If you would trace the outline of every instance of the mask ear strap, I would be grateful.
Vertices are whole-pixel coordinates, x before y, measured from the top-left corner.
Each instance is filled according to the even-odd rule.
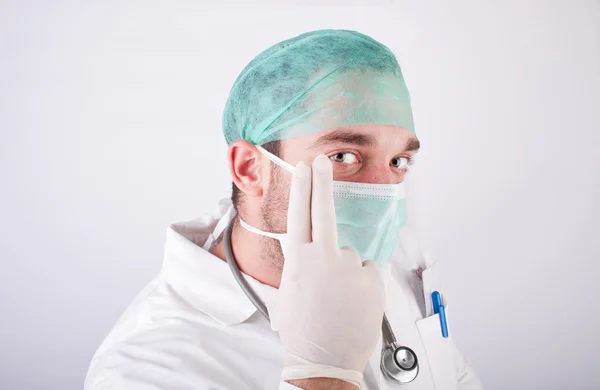
[[[242,227],[251,232],[264,236],[275,239],[280,240],[280,241],[285,238],[286,234],[274,233],[266,232],[257,228],[254,227],[245,222],[241,217],[239,217],[240,223]]]
[[[277,156],[276,156],[269,152],[259,145],[255,145],[258,150],[265,156],[275,164],[292,173],[294,172],[294,167],[290,164]]]
[[[212,245],[218,238],[224,230],[234,216],[235,212],[233,205],[230,205],[228,209],[223,216],[216,225],[215,228],[208,238],[204,245],[203,244],[203,249],[209,251]]]

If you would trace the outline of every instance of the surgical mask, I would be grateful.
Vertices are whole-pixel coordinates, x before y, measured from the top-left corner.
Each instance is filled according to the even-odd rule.
[[[359,253],[362,260],[372,260],[381,266],[388,262],[396,246],[400,232],[406,221],[406,208],[404,187],[403,183],[395,184],[377,184],[337,181],[333,181],[333,193],[338,235],[338,247],[351,246]],[[266,232],[252,226],[241,219],[241,225],[246,229],[254,233],[279,240],[285,257],[285,246],[286,234],[282,234]],[[274,163],[288,171],[293,172],[294,168],[291,164],[270,153],[258,145],[257,149]]]

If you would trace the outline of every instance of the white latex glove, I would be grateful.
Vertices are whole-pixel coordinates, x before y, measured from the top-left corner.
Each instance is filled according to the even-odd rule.
[[[282,380],[321,377],[339,378],[360,386],[363,371],[380,336],[385,300],[385,291],[379,269],[373,261],[362,262],[357,252],[350,247],[338,248],[336,220],[332,188],[332,168],[330,160],[322,155],[314,159],[311,184],[311,169],[303,163],[296,165],[291,184],[287,225],[287,238],[284,248],[285,263],[276,303],[270,312],[273,329],[278,330],[285,353]]]

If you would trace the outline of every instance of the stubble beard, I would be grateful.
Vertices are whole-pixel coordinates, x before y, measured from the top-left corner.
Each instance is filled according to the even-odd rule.
[[[288,193],[286,184],[287,182],[283,176],[281,170],[272,163],[270,173],[270,181],[267,195],[261,207],[261,214],[262,214],[265,231],[279,234],[286,233],[286,227],[288,203]],[[275,239],[267,237],[261,237],[261,257],[263,261],[279,271],[283,270],[284,258],[280,242]]]

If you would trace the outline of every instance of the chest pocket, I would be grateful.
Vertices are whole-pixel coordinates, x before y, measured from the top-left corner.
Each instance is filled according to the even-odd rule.
[[[433,382],[436,390],[456,390],[458,381],[457,378],[457,371],[454,359],[454,346],[451,334],[446,338],[442,337],[439,313],[421,320],[417,320],[416,324],[427,358]]]
[[[444,291],[441,280],[440,264],[434,263],[424,271],[422,275],[423,283],[423,293],[426,306],[425,305],[426,318],[416,321],[416,324],[429,364],[433,382],[436,390],[456,390],[458,381],[457,376],[457,369],[454,360],[454,346],[451,333],[451,325],[448,314],[448,302],[446,297],[443,292]],[[442,295],[442,300],[446,310],[446,317],[448,328],[448,337],[443,337],[442,334],[439,314],[433,314],[432,300],[431,295],[433,291],[439,291]]]

